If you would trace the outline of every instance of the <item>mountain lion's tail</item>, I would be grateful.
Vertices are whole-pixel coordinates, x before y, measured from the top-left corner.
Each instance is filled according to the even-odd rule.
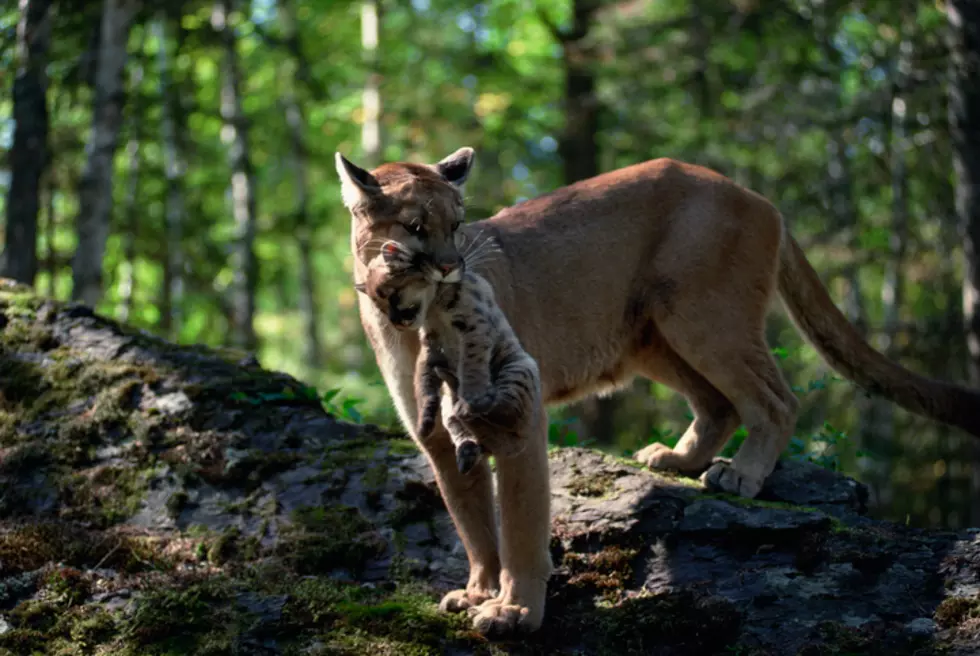
[[[780,254],[780,265],[778,281],[780,294],[795,323],[817,350],[833,368],[871,393],[880,395],[911,411],[960,428],[980,438],[980,391],[928,378],[914,373],[893,362],[870,346],[836,306],[799,246],[788,233],[784,233]]]

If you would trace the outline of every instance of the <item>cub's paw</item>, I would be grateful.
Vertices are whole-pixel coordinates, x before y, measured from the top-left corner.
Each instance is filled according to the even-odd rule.
[[[456,446],[456,460],[459,473],[464,475],[468,474],[479,461],[482,451],[482,447],[475,441],[471,439],[467,439]]]
[[[467,612],[472,618],[474,629],[488,638],[503,638],[525,633],[530,633],[540,628],[543,618],[543,611],[535,612],[530,608],[520,605],[504,603],[502,599],[498,597],[478,606],[469,608]]]
[[[761,491],[764,480],[749,476],[739,471],[729,462],[719,461],[714,462],[701,476],[701,480],[707,489],[715,491],[721,491],[747,498],[754,498]]]
[[[440,602],[439,609],[444,612],[458,613],[468,609],[476,607],[493,598],[489,591],[485,592],[481,592],[463,589],[458,589],[450,592],[445,595]]]
[[[485,415],[493,408],[496,402],[497,395],[491,390],[469,399],[462,398],[458,400],[454,409],[454,413],[464,420]]]

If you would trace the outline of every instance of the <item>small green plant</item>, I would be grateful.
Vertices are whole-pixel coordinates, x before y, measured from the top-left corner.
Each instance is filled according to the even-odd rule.
[[[341,391],[340,388],[333,388],[324,393],[320,399],[326,411],[334,415],[353,423],[362,423],[363,417],[357,407],[363,403],[363,399],[351,397],[345,399],[339,403],[336,400]]]
[[[792,437],[789,447],[790,459],[807,461],[832,471],[840,471],[842,458],[852,453],[856,458],[871,457],[870,452],[857,448],[846,433],[833,427],[829,422],[825,422],[819,431],[811,435],[809,441],[809,449],[807,442],[799,437]]]
[[[584,447],[594,442],[592,439],[581,439],[576,432],[570,426],[576,422],[576,417],[571,417],[567,418],[553,418],[549,421],[548,434],[548,441],[550,445],[571,447],[575,446]]]

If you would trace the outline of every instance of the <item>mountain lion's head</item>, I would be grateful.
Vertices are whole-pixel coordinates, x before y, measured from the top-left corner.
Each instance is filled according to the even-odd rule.
[[[352,214],[352,245],[357,259],[365,265],[375,259],[385,243],[394,242],[401,251],[410,253],[420,272],[432,283],[458,282],[463,275],[464,263],[458,249],[459,227],[462,223],[464,212],[461,188],[469,173],[473,160],[473,148],[462,148],[435,164],[387,163],[369,172],[352,163],[339,153],[335,157],[337,171],[341,181],[343,202]]]

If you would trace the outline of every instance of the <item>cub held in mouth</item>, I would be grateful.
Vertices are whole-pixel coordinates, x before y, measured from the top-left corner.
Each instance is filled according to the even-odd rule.
[[[461,474],[468,474],[478,462],[483,451],[503,455],[516,455],[526,444],[528,428],[536,425],[534,416],[541,406],[539,373],[536,363],[521,346],[506,317],[496,303],[492,287],[471,267],[464,270],[458,283],[431,284],[417,266],[412,253],[394,242],[387,242],[370,265],[365,280],[355,286],[370,298],[395,326],[418,330],[421,346],[415,370],[415,390],[418,407],[417,435],[424,440],[432,434],[439,412],[456,449],[457,466]]]

